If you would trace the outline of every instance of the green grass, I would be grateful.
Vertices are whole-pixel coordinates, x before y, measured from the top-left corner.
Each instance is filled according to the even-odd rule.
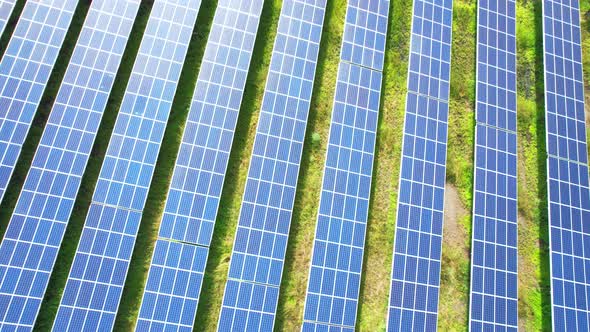
[[[551,326],[549,288],[545,143],[540,6],[540,1],[517,0],[518,90],[519,290],[519,325],[525,331],[549,330]],[[476,0],[454,0],[447,180],[447,203],[453,202],[455,211],[446,210],[438,326],[441,331],[466,331],[468,314],[474,137]],[[385,331],[397,197],[405,101],[412,0],[391,1],[379,123],[357,324],[360,331]],[[334,0],[328,2],[301,166],[276,322],[276,330],[292,331],[298,329],[301,322],[319,198],[345,12],[346,0]],[[197,330],[213,331],[216,327],[262,98],[282,0],[267,0],[264,6],[231,153],[195,324]],[[216,3],[212,0],[203,2],[173,105],[139,232],[115,327],[119,331],[131,331],[135,323],[168,187]],[[92,153],[37,323],[36,330],[48,330],[52,325],[90,202],[94,187],[151,6],[151,1],[144,1],[127,47]],[[0,235],[4,232],[61,80],[89,3],[81,2],[20,158],[0,211]],[[583,51],[586,83],[590,81],[590,13],[590,2],[582,1]],[[0,41],[0,48],[8,42],[6,33]],[[16,12],[22,9],[23,1],[19,1]]]
[[[455,0],[453,4],[453,24],[450,95],[449,116],[449,129],[447,167],[447,181],[451,183],[456,187],[465,206],[471,209],[472,199],[474,137],[475,119],[474,115],[475,95],[475,59],[476,45],[477,4],[476,0]]]
[[[476,46],[477,2],[473,0],[455,0],[453,4],[453,24],[450,95],[448,129],[447,176],[447,187],[445,195],[445,224],[443,235],[441,274],[441,285],[439,299],[439,319],[438,326],[441,331],[467,331],[469,294],[470,246],[473,170],[474,133],[475,119],[474,115],[475,95],[475,56]]]
[[[518,187],[519,221],[519,325],[526,330],[551,330],[549,287],[549,270],[547,218],[546,179],[546,155],[545,148],[542,35],[541,2],[517,1],[517,8],[517,76],[518,98],[517,102],[518,112]]]

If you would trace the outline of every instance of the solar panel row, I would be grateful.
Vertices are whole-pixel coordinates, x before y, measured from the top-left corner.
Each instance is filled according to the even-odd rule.
[[[94,139],[139,6],[139,1],[126,1],[105,0],[92,3],[58,93],[28,174],[0,248],[0,328],[32,329],[41,304],[74,203]]]
[[[582,69],[580,14],[579,1],[571,0],[543,0],[544,65],[546,136],[548,183],[548,202],[549,212],[552,315],[553,329],[557,331],[565,330],[587,331],[590,327],[590,254],[588,250],[590,246],[590,193],[584,107],[584,87]]]
[[[360,285],[364,243],[368,210],[372,168],[376,134],[382,73],[342,61],[340,65],[323,181],[306,301],[303,330],[310,331],[332,326],[343,326],[350,330],[354,330]]]
[[[475,331],[495,330],[516,331],[518,327],[517,292],[517,169],[516,96],[516,4],[514,0],[489,0],[478,2],[478,31],[476,107],[474,193],[471,274],[470,313],[470,330]]]
[[[389,0],[372,0],[368,1],[349,1],[348,5],[330,130],[318,216],[305,305],[303,331],[316,331],[332,329],[354,331],[357,311],[369,201],[381,88],[382,74],[389,6]]]
[[[326,0],[285,0],[282,7],[257,129],[235,239],[218,327],[219,331],[240,330],[271,330],[273,326],[286,247],[309,108],[313,85],[326,4]]]
[[[394,242],[388,324],[388,331],[432,331],[437,329],[438,300],[439,292],[445,179],[451,44],[452,0],[414,0],[412,26],[405,120],[403,139],[396,226]]]
[[[78,0],[44,0],[26,2],[22,13],[0,63],[0,201],[1,201],[19,156],[23,144],[63,42]]]
[[[118,307],[147,194],[174,96],[200,5],[200,0],[161,0],[154,3],[119,112],[99,176],[82,233],[53,327],[53,331],[111,330]]]
[[[155,0],[102,168],[53,330],[112,330],[117,309],[165,127],[201,0]],[[4,238],[0,245],[0,329],[32,331],[110,92],[140,1],[96,0],[90,8]],[[137,324],[136,330],[192,330],[204,271],[263,1],[219,0],[170,187]],[[218,330],[269,330],[273,327],[326,4],[326,0],[284,0],[282,8],[233,249]],[[359,292],[388,18],[389,0],[349,0],[346,17],[302,330],[309,331],[354,331]],[[436,331],[440,274],[447,135],[452,13],[452,0],[414,0],[408,82],[388,320],[388,331]],[[478,2],[478,34],[474,192],[470,310],[470,330],[517,330],[517,181],[515,0],[482,0]],[[573,0],[543,0],[544,54],[553,326],[554,330],[588,330],[590,326],[590,256],[585,249],[590,241],[590,189],[584,108],[579,1]],[[44,0],[27,2],[0,64],[0,197],[1,201],[75,10],[78,0]],[[0,35],[16,1],[0,0]]]
[[[175,166],[156,245],[136,327],[137,331],[174,329],[192,331],[209,248],[237,120],[259,22],[263,1],[219,1],[198,78]]]
[[[16,0],[0,0],[0,36],[1,36],[4,30],[16,3]]]

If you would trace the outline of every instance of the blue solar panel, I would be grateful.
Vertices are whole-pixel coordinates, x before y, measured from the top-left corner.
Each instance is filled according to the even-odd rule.
[[[590,302],[588,298],[590,279],[587,272],[589,265],[588,254],[590,227],[588,222],[590,218],[590,192],[588,178],[588,166],[571,161],[549,156],[548,161],[549,183],[549,210],[551,257],[551,287],[554,331],[586,331],[590,328],[588,323],[589,307]]]
[[[242,0],[237,2],[221,1],[218,5],[200,71],[168,194],[157,243],[144,293],[136,330],[140,331],[168,329],[192,330],[200,292],[204,270],[225,175],[238,114],[258,27],[263,1]],[[200,263],[189,265],[197,256]],[[167,247],[183,249],[167,250]],[[183,254],[188,251],[197,255]],[[181,316],[179,308],[183,308]],[[171,261],[175,264],[164,263]]]
[[[314,244],[304,312],[303,331],[330,330],[354,330],[357,311],[369,201],[381,88],[385,35],[387,31],[389,0],[373,0],[368,2],[349,1],[348,5],[334,102]]]
[[[432,331],[437,329],[437,320],[441,257],[448,118],[452,11],[452,0],[414,0],[407,95],[398,199],[396,228],[394,242],[388,324],[388,331]]]
[[[517,159],[516,134],[478,123],[476,130],[476,140],[474,190],[474,207],[472,247],[470,324],[473,331],[483,331],[496,328],[508,331],[514,331],[518,328],[517,291],[517,263],[518,259],[517,246]]]
[[[517,292],[517,163],[516,102],[516,5],[514,0],[489,0],[478,2],[478,33],[477,84],[474,191],[471,274],[470,313],[470,330],[475,331],[499,330],[508,331],[516,331],[518,327]]]
[[[108,330],[112,328],[120,299],[146,198],[169,114],[200,4],[200,0],[161,0],[154,3],[112,134],[72,266],[53,327],[54,331]]]
[[[413,10],[412,29],[409,61],[408,84],[408,91],[412,93],[446,101],[448,100],[450,75],[452,15],[452,0],[414,0]]]
[[[383,0],[349,0],[347,4],[347,9],[341,53],[341,60],[380,71],[383,69],[386,38],[388,19],[389,1]]]
[[[548,198],[549,212],[552,315],[553,329],[557,331],[586,331],[590,329],[590,275],[590,251],[590,194],[584,108],[584,88],[581,58],[581,39],[579,2],[564,0],[557,1],[543,0],[544,59],[546,128],[547,138]]]
[[[139,1],[125,1],[105,0],[92,3],[38,147],[0,248],[0,328],[18,327],[22,329],[32,329],[70,216],[94,139],[130,32],[139,6]]]
[[[0,63],[0,201],[1,201],[19,156],[23,144],[64,39],[78,0],[44,0],[42,1],[28,1],[24,7],[20,18]]]
[[[16,0],[0,0],[0,36],[1,36],[8,21],[15,5],[16,4]]]
[[[187,243],[176,242],[158,238],[150,268],[148,279],[141,306],[139,317],[136,328],[137,331],[146,331],[155,330],[160,331],[172,329],[182,331],[192,331],[208,252],[208,248]]]
[[[273,327],[280,282],[287,241],[306,126],[316,67],[326,2],[322,0],[312,1],[287,0],[283,3],[258,125],[235,239],[218,327],[219,331],[236,330],[269,330]]]
[[[304,315],[304,322],[322,323],[328,326],[343,326],[354,329],[358,301],[369,200],[382,75],[380,71],[376,71],[341,61],[339,70],[321,196]]]

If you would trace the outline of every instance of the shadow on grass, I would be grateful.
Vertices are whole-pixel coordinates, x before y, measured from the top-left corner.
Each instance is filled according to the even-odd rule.
[[[223,245],[225,240],[234,237],[236,221],[228,217],[232,215],[233,202],[242,198],[243,192],[240,185],[244,180],[239,177],[239,170],[243,167],[249,167],[241,163],[245,156],[249,155],[251,147],[248,143],[249,130],[255,114],[260,110],[261,96],[265,86],[264,82],[259,82],[258,78],[262,72],[266,73],[269,65],[264,61],[266,49],[274,43],[274,38],[267,38],[276,28],[273,15],[276,3],[272,1],[265,1],[263,6],[243,96],[235,130],[234,137],[229,158],[217,216],[210,247],[194,326],[201,330],[212,329],[217,325],[218,311],[212,306],[221,304],[208,299],[221,299],[223,295],[223,287],[220,294],[218,287],[220,282],[215,274],[219,266],[229,263],[232,247],[228,248]],[[223,285],[226,280],[224,274]]]
[[[47,331],[51,329],[77,246],[91,200],[100,169],[123,95],[139,45],[147,19],[143,19],[151,8],[151,1],[143,1],[139,9],[138,15],[130,34],[130,38],[122,58],[100,125],[86,168],[67,228],[51,275],[46,293],[41,306],[38,318],[35,325],[35,331]],[[73,17],[81,29],[85,15],[77,11]],[[75,43],[77,39],[78,33],[66,36],[66,40]],[[84,6],[85,12],[90,7],[90,2],[84,1],[79,6]],[[60,58],[60,66],[66,66],[68,62]],[[57,89],[59,84],[55,83],[54,89]],[[37,135],[41,136],[41,129]]]
[[[550,275],[549,249],[548,209],[547,202],[547,164],[546,141],[544,95],[543,36],[543,28],[542,5],[542,1],[533,1],[533,6],[535,14],[535,31],[537,40],[535,48],[535,68],[536,78],[535,87],[537,111],[536,114],[538,151],[543,152],[537,154],[539,198],[538,199],[539,203],[538,207],[540,218],[539,232],[538,236],[540,249],[539,252],[541,290],[542,326],[544,331],[550,331],[552,326],[551,319]]]

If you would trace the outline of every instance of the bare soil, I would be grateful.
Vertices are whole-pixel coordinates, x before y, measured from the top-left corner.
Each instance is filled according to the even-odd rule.
[[[455,186],[447,182],[445,193],[445,212],[441,274],[441,284],[439,304],[439,321],[438,328],[442,331],[466,331],[466,323],[468,319],[468,307],[469,299],[468,295],[469,283],[469,254],[470,238],[467,226],[469,212],[460,199],[459,193]]]
[[[465,257],[469,259],[469,248],[467,244],[470,242],[469,235],[462,222],[470,213],[461,201],[458,190],[451,183],[446,183],[445,192],[444,224],[443,236],[444,240],[444,246],[450,246],[456,249],[461,249],[461,251],[465,253]]]

